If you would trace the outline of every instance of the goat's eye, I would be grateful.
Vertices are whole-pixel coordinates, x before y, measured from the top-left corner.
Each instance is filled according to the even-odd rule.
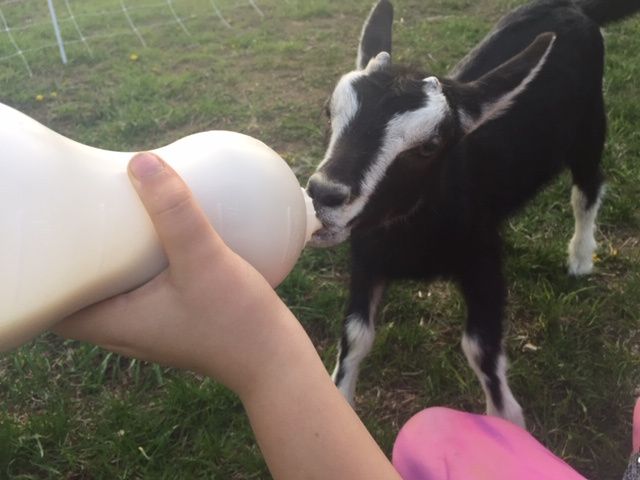
[[[421,144],[418,148],[418,152],[421,156],[426,157],[430,157],[437,153],[440,148],[440,142],[433,139],[428,141]]]

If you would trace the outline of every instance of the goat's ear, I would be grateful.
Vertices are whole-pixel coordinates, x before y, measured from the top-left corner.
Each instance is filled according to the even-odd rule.
[[[360,71],[368,67],[370,61],[375,60],[378,55],[382,52],[387,52],[387,59],[390,59],[392,40],[393,6],[388,0],[380,0],[372,9],[363,27],[357,57],[356,66]]]
[[[525,91],[542,69],[553,47],[556,35],[552,33],[542,33],[523,51],[477,80],[467,84],[467,99],[461,106],[464,111],[465,124],[465,130],[469,131],[476,128],[489,120],[500,116],[512,106],[518,95]],[[469,108],[465,108],[465,102]]]

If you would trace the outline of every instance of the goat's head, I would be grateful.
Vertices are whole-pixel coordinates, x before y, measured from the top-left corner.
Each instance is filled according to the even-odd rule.
[[[476,81],[464,84],[427,75],[415,70],[391,65],[391,30],[393,18],[393,8],[388,0],[381,0],[372,10],[363,28],[355,70],[341,77],[327,103],[330,137],[325,157],[309,180],[307,188],[324,228],[315,233],[311,243],[317,246],[331,246],[346,240],[354,229],[383,225],[408,216],[420,202],[422,180],[470,131],[507,110],[515,98],[535,77],[545,61],[555,37],[551,34],[540,35],[526,50]]]

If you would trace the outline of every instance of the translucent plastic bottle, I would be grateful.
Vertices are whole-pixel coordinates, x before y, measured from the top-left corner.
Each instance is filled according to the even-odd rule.
[[[0,285],[0,351],[6,351],[27,341],[68,315],[88,305],[139,286],[163,270],[167,263],[150,220],[127,175],[127,165],[133,153],[108,151],[87,146],[57,134],[31,118],[0,103]],[[312,207],[291,170],[278,154],[253,137],[226,131],[211,131],[185,137],[167,146],[153,150],[175,169],[187,183],[217,231],[231,248],[252,264],[275,287],[292,269],[311,233],[319,226]]]

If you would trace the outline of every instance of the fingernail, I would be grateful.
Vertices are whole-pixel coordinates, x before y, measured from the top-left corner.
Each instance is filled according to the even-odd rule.
[[[155,155],[148,152],[135,154],[130,163],[130,170],[137,179],[142,179],[156,174],[164,169],[164,163]]]

